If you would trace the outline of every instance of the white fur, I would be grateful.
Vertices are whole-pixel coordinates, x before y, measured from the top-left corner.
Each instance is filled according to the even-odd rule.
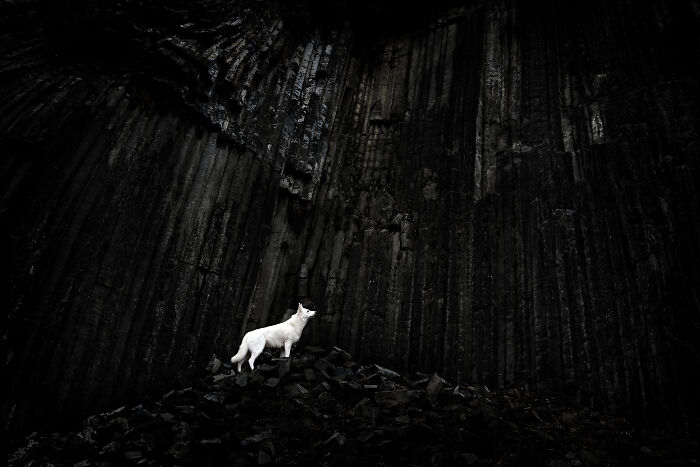
[[[238,363],[237,370],[241,372],[241,367],[247,356],[250,352],[249,364],[252,371],[253,370],[255,360],[262,352],[265,347],[278,348],[283,348],[281,355],[287,359],[290,355],[291,348],[300,338],[301,334],[309,319],[315,315],[316,311],[311,310],[304,308],[300,302],[296,313],[286,321],[281,323],[257,329],[246,333],[243,338],[237,354],[231,358],[231,363],[234,364]]]

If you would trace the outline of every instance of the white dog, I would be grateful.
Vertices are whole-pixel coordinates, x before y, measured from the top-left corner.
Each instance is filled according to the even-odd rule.
[[[287,320],[281,323],[257,329],[246,333],[243,338],[237,354],[231,358],[231,363],[234,364],[238,363],[238,372],[241,372],[241,367],[248,353],[250,353],[249,363],[251,370],[253,370],[255,360],[262,352],[265,347],[278,348],[284,347],[281,356],[289,358],[292,345],[298,341],[304,328],[311,317],[315,316],[316,312],[303,307],[299,302],[297,312]]]

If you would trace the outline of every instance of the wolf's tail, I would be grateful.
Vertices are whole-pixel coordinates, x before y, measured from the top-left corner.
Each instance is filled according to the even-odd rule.
[[[238,351],[231,359],[231,363],[234,364],[243,361],[248,353],[248,346],[246,340],[244,339],[241,344]]]

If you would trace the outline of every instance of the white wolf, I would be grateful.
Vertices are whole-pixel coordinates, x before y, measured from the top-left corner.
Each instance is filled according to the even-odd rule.
[[[281,356],[289,357],[292,345],[296,343],[300,338],[301,334],[309,319],[315,315],[316,311],[305,308],[299,303],[296,313],[287,320],[281,323],[257,329],[246,333],[243,338],[237,354],[231,358],[231,363],[234,364],[238,363],[238,372],[241,372],[241,367],[249,352],[251,354],[248,363],[253,371],[255,360],[262,352],[265,347],[278,348],[284,347]]]

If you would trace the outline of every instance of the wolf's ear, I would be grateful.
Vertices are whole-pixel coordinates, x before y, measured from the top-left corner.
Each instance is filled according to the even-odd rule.
[[[302,304],[299,301],[297,311],[301,311],[303,308]]]

